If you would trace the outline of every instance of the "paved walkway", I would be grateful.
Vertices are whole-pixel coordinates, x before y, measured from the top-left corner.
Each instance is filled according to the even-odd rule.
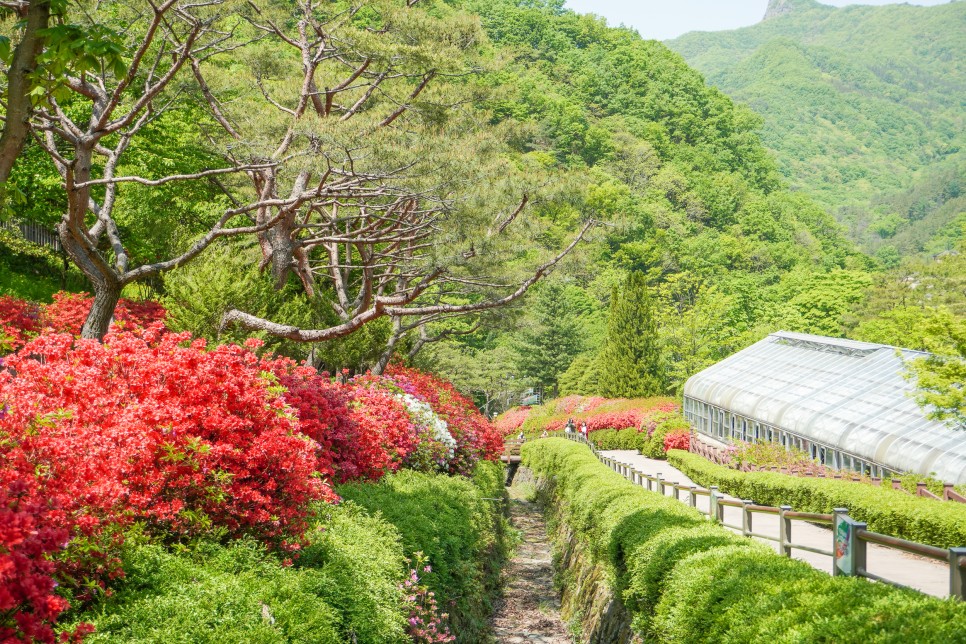
[[[867,557],[868,570],[872,573],[937,597],[947,597],[949,593],[949,568],[945,564],[874,544],[868,544]],[[635,451],[620,450],[616,451],[600,451],[600,455],[612,458],[650,476],[661,474],[665,481],[686,485],[698,485],[667,462],[643,457]],[[831,530],[818,525],[796,520],[792,522],[791,542],[829,550],[833,550]],[[752,528],[754,532],[773,535],[777,538],[779,533],[779,519],[777,515],[754,513]],[[832,557],[793,549],[793,558],[803,560],[819,570],[832,573]],[[725,523],[741,525],[742,509],[724,505]],[[697,496],[697,508],[707,513],[711,502],[707,496]],[[762,541],[779,550],[779,543],[763,539]],[[669,485],[667,492],[670,497],[674,493]],[[736,500],[734,496],[722,495],[728,499]]]
[[[560,615],[560,596],[554,587],[551,549],[543,516],[537,504],[526,500],[520,486],[514,484],[509,490],[511,497],[511,522],[521,533],[522,541],[509,565],[507,585],[493,618],[493,633],[496,642],[508,644],[570,644],[574,641]]]

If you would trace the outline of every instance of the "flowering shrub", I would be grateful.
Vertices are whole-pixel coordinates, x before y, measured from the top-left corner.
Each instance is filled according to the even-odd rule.
[[[592,411],[609,400],[598,396],[591,397],[576,395],[572,395],[555,400],[555,411],[559,414],[567,414],[582,413]]]
[[[398,470],[402,465],[403,461],[417,445],[417,430],[404,404],[390,392],[371,386],[357,385],[351,389],[352,401],[350,405],[352,420],[357,423],[370,448],[368,460],[364,461],[359,475],[372,479],[378,479],[385,472]]]
[[[674,431],[665,435],[663,441],[663,448],[665,452],[672,449],[688,451],[690,447],[690,432],[686,431]]]
[[[422,552],[417,552],[413,554],[415,560],[408,576],[401,585],[409,612],[407,633],[414,643],[421,644],[433,644],[451,642],[455,639],[444,622],[450,616],[446,613],[440,613],[434,593],[425,584],[421,582],[420,573],[428,573],[432,570]]]
[[[0,296],[0,353],[16,350],[44,330],[78,335],[94,301],[87,293],[61,293],[54,294],[52,304],[42,305],[6,296]],[[121,298],[115,310],[115,325],[120,328],[146,327],[158,322],[163,322],[167,313],[159,303],[151,301],[137,302]]]
[[[41,327],[41,309],[39,305],[21,300],[8,296],[0,296],[0,353],[12,351],[23,345],[29,337],[37,333]]]
[[[67,531],[50,523],[49,519],[50,507],[38,493],[36,484],[33,480],[15,477],[12,472],[0,473],[0,642],[37,642],[53,644],[56,640],[52,627],[55,620],[68,606],[66,601],[53,593],[56,584],[53,577],[55,567],[49,556],[62,550],[68,539]],[[67,636],[70,641],[78,641],[90,630],[85,624]]]
[[[286,358],[256,355],[261,341],[208,348],[204,342],[163,328],[164,309],[155,304],[122,302],[115,312],[115,322],[103,343],[75,338],[91,304],[86,295],[57,294],[52,305],[36,306],[11,298],[0,298],[0,351],[20,349],[0,361],[0,641],[54,641],[53,624],[68,602],[54,593],[55,578],[81,602],[107,590],[108,582],[123,575],[119,556],[126,531],[136,524],[156,541],[188,540],[200,536],[253,537],[283,552],[300,549],[313,502],[338,500],[328,481],[375,479],[403,467],[468,474],[480,459],[496,459],[502,450],[501,434],[452,385],[413,370],[396,367],[385,377],[363,376],[343,384]],[[453,639],[437,617],[436,600],[416,578],[413,635],[420,642],[447,642]],[[60,638],[79,641],[87,631],[83,625]]]
[[[333,477],[339,482],[365,477],[374,478],[381,476],[390,460],[382,444],[382,432],[366,431],[350,413],[351,390],[335,383],[325,374],[320,374],[313,368],[301,366],[286,358],[265,359],[265,367],[275,374],[284,390],[283,397],[298,417],[300,431],[316,442],[316,468],[320,476]]]
[[[408,456],[405,463],[406,467],[422,471],[447,471],[454,457],[457,443],[449,432],[447,423],[435,414],[429,404],[422,401],[410,394],[397,394],[396,398],[404,403],[414,423],[417,435],[416,447]]]
[[[531,407],[527,406],[521,406],[512,408],[501,415],[495,420],[494,424],[497,430],[504,436],[514,433],[519,430],[530,415]]]
[[[61,293],[54,294],[52,303],[43,308],[43,324],[56,332],[79,334],[93,303],[93,298],[86,293]],[[152,301],[137,302],[121,298],[114,312],[114,322],[117,327],[128,329],[135,327],[146,327],[157,322],[163,322],[166,317],[166,311],[159,303]]]
[[[255,353],[231,344],[206,352],[203,340],[184,346],[186,334],[163,334],[155,327],[140,334],[110,333],[103,344],[62,334],[42,335],[5,361],[17,373],[0,372],[0,404],[7,410],[0,420],[0,435],[5,437],[0,473],[35,479],[40,492],[56,509],[48,513],[47,526],[67,531],[73,539],[67,552],[57,559],[62,577],[78,587],[89,577],[100,584],[120,573],[110,552],[119,544],[121,529],[137,520],[158,535],[189,536],[219,529],[233,536],[247,534],[288,549],[304,530],[309,501],[335,498],[331,490],[315,473],[317,443],[298,433],[299,423],[271,379],[265,377]]]
[[[677,414],[679,407],[675,401],[664,398],[628,399],[607,399],[599,397],[569,396],[557,401],[551,401],[542,406],[530,409],[522,420],[518,420],[520,412],[513,408],[495,420],[498,427],[510,427],[515,424],[514,429],[522,428],[525,432],[562,431],[569,420],[573,419],[577,427],[586,422],[589,432],[611,429],[620,430],[630,428],[652,431],[655,426],[660,423],[662,414]]]
[[[448,468],[449,473],[470,474],[476,463],[482,459],[497,460],[503,449],[503,438],[495,426],[484,418],[469,399],[458,392],[451,384],[431,375],[396,365],[391,365],[385,376],[377,377],[369,375],[354,379],[353,382],[367,383],[371,386],[381,387],[399,394],[408,395],[428,405],[438,418],[446,422],[446,430],[455,442]]]

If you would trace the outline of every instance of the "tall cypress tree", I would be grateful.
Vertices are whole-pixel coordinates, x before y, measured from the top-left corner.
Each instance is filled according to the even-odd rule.
[[[664,390],[664,379],[662,371],[654,301],[647,286],[644,274],[640,272],[630,272],[627,277],[621,290],[614,288],[609,316],[607,337],[600,355],[600,394],[609,397],[641,397],[661,394]]]

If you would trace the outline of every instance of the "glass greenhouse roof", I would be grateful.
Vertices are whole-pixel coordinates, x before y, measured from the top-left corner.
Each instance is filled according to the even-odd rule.
[[[780,331],[689,378],[685,386],[684,395],[842,451],[894,470],[935,476],[947,482],[966,483],[966,431],[953,430],[941,422],[929,420],[911,396],[915,385],[903,377],[905,369],[900,355],[907,359],[929,355],[924,353],[884,345]]]

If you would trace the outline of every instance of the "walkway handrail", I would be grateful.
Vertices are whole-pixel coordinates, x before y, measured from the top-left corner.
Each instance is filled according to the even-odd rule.
[[[715,485],[709,489],[665,480],[661,473],[651,476],[613,458],[599,453],[593,442],[578,434],[564,434],[565,438],[588,445],[600,461],[635,484],[665,496],[669,486],[675,499],[681,500],[719,524],[739,531],[744,535],[778,542],[781,554],[789,558],[793,549],[801,550],[832,557],[833,561],[833,575],[859,576],[901,587],[905,586],[869,572],[866,565],[866,545],[871,543],[948,563],[950,572],[950,595],[961,600],[966,599],[966,547],[941,548],[869,531],[866,524],[854,521],[848,514],[848,508],[835,508],[832,514],[793,511],[789,505],[776,507],[757,504],[750,500],[732,500],[723,498]],[[828,550],[791,542],[792,520],[829,524],[832,528],[832,548]],[[779,515],[779,537],[753,532],[752,518],[755,513]],[[742,512],[742,525],[724,523],[724,507],[740,508]],[[696,496],[709,496],[709,510],[705,511],[697,507]],[[686,500],[681,499],[680,491],[688,492]]]

